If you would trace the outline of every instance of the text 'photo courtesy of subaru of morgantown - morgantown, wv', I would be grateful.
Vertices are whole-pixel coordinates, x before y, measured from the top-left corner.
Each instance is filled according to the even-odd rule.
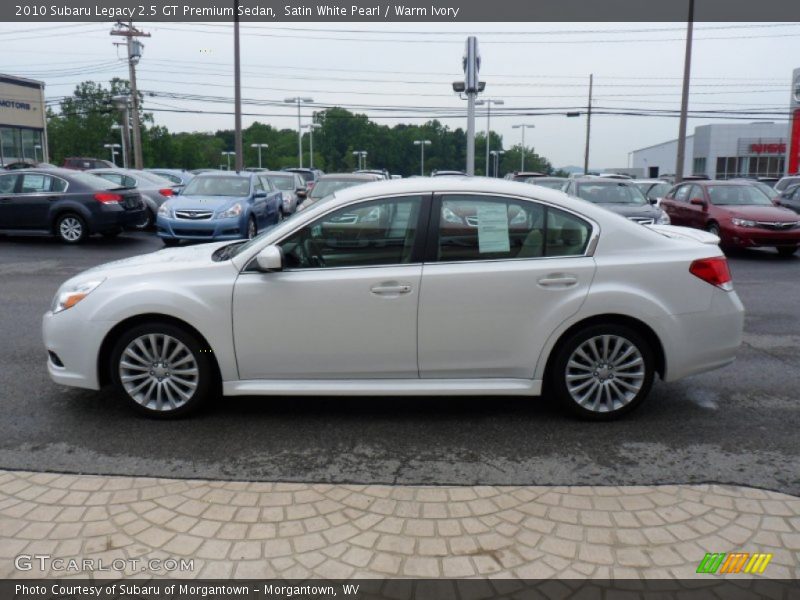
[[[94,389],[111,384],[135,409],[157,417],[183,416],[217,395],[537,395],[551,393],[568,409],[586,419],[607,419],[627,413],[643,401],[657,377],[668,382],[730,364],[741,342],[744,310],[732,286],[727,262],[712,233],[657,224],[657,215],[646,226],[601,206],[535,185],[486,178],[443,177],[369,183],[341,190],[249,240],[226,241],[172,249],[101,265],[63,283],[43,321],[50,376],[59,384]],[[184,219],[186,228],[208,223],[207,231],[239,238],[256,209],[245,203],[266,200],[254,177],[200,175],[187,185],[187,193],[161,205],[176,214],[158,217],[159,236],[178,235],[179,210],[208,211],[208,219]],[[599,195],[609,186],[615,202],[641,210],[649,205],[635,186],[603,181],[600,185],[576,183]]]

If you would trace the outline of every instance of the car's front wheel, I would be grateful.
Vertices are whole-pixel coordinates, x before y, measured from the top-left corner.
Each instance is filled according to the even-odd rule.
[[[593,325],[574,333],[559,346],[551,374],[551,385],[559,401],[573,413],[583,418],[594,420],[610,420],[631,411],[639,405],[649,392],[654,378],[654,353],[647,340],[635,330],[627,326],[613,324],[609,325]]]
[[[209,351],[192,333],[174,325],[156,322],[135,326],[119,338],[112,351],[110,368],[112,379],[119,393],[139,412],[155,418],[171,418],[184,416],[196,410],[210,395],[215,374]]]
[[[258,231],[256,222],[254,218],[250,217],[248,221],[246,235],[247,239],[252,239],[257,236]]]

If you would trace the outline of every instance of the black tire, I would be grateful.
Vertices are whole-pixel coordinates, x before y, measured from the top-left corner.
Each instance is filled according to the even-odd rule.
[[[598,421],[613,420],[634,410],[648,394],[653,382],[655,369],[654,352],[646,338],[628,326],[613,324],[605,325],[599,324],[589,326],[574,333],[559,343],[557,348],[549,375],[549,388],[563,407],[582,419]],[[634,367],[618,370],[619,366],[625,366],[624,362],[616,368],[607,369],[608,363],[600,363],[606,367],[598,368],[596,363],[591,365],[579,357],[577,360],[581,368],[569,367],[570,375],[576,378],[572,385],[580,386],[586,382],[587,387],[576,392],[571,392],[567,382],[568,364],[574,353],[593,338],[602,344],[603,336],[611,336],[609,346],[612,352],[614,348],[615,338],[624,340],[637,351],[642,362],[642,377],[632,378]],[[602,390],[599,392],[602,403],[593,409],[582,406],[577,399],[573,397],[573,393],[581,394],[586,390],[598,389]],[[613,402],[609,405],[605,390],[607,387],[611,396],[615,395],[615,390],[635,395],[621,399],[619,403]],[[626,381],[629,385],[633,381],[639,383],[638,391],[634,392],[622,386]],[[618,356],[622,358],[627,351],[623,345]],[[616,359],[611,351],[612,360]],[[624,358],[627,362],[632,359]]]
[[[253,239],[258,233],[258,229],[256,221],[253,217],[250,217],[248,221],[246,235],[245,237],[248,239]]]
[[[180,240],[179,239],[171,238],[162,238],[162,241],[165,247],[173,247],[177,246],[180,242]]]
[[[136,231],[144,231],[152,229],[155,223],[156,218],[154,214],[151,210],[147,209],[145,212],[145,217],[143,221],[135,226]]]
[[[63,243],[70,244],[80,244],[88,237],[89,233],[87,225],[84,219],[79,215],[69,211],[58,216],[54,226],[54,233]]]
[[[111,239],[115,238],[121,234],[122,230],[118,229],[116,230],[112,230],[103,232],[102,235],[104,238]]]
[[[209,350],[197,337],[181,327],[166,323],[154,322],[136,326],[124,333],[117,341],[111,353],[109,368],[111,379],[118,393],[134,410],[151,418],[167,419],[184,417],[199,409],[216,389],[217,372]],[[166,361],[146,366],[152,369],[149,373],[140,368],[150,361],[143,351],[137,347],[141,360],[136,360],[129,355],[125,356],[125,362],[121,365],[123,355],[128,345],[143,337],[153,356],[157,356],[160,347],[157,341],[170,338],[165,354],[174,353],[181,343],[186,352],[180,351],[175,358],[176,364],[170,364]],[[126,388],[122,380],[124,368],[127,376],[137,378],[127,384],[133,386],[143,383],[144,387],[133,395]],[[177,374],[178,369],[186,370],[192,364],[196,365],[197,375]],[[195,384],[193,388],[180,382],[190,380]],[[149,345],[151,339],[156,339],[156,349]],[[188,398],[181,396],[177,389],[188,395],[192,391]],[[124,365],[133,365],[136,369],[125,369]],[[159,396],[158,386],[163,390]],[[155,380],[160,374],[164,378]],[[191,361],[185,358],[191,354]],[[144,396],[149,390],[151,396]],[[171,373],[170,368],[177,372]],[[151,390],[151,384],[156,386]]]
[[[798,246],[790,247],[783,246],[781,247],[776,247],[778,254],[783,257],[790,257],[794,255],[798,250]]]
[[[721,234],[719,226],[716,222],[710,222],[706,227],[706,231],[715,235],[721,238]]]

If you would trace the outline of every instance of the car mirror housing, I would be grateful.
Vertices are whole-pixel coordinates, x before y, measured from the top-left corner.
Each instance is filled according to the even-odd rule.
[[[698,206],[705,208],[706,205],[705,201],[699,198],[693,198],[690,200],[690,204]]]
[[[283,253],[280,247],[275,245],[270,245],[260,251],[256,257],[256,263],[259,271],[268,272],[281,271],[283,268]]]
[[[266,198],[267,194],[266,191],[256,191],[254,195],[254,198]]]
[[[298,197],[302,198],[306,198],[308,194],[307,195],[307,190],[302,188],[295,191]]]

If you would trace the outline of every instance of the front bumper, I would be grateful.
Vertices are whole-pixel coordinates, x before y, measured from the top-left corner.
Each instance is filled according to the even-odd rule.
[[[92,322],[68,317],[63,313],[54,314],[50,310],[43,315],[42,327],[44,344],[50,356],[47,363],[49,376],[56,383],[69,386],[96,390],[100,389],[97,358],[101,344],[112,324],[103,322]],[[60,367],[55,361],[61,362]]]
[[[246,237],[246,231],[242,224],[242,219],[238,217],[219,219],[214,218],[199,220],[168,218],[158,215],[156,225],[157,235],[162,238],[196,240],[234,240]]]
[[[779,247],[784,246],[791,247],[800,245],[800,228],[796,228],[783,231],[766,229],[755,227],[740,227],[732,226],[725,231],[723,231],[722,240],[724,244],[746,248],[755,247]]]

